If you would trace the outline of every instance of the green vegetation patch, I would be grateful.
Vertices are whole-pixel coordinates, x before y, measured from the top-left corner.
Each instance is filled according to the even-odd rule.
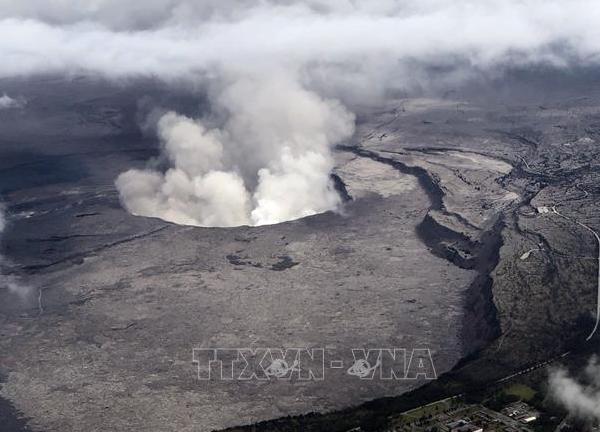
[[[533,399],[536,393],[537,392],[528,386],[523,384],[516,383],[504,389],[505,393],[509,395],[513,395],[524,401],[529,401]]]

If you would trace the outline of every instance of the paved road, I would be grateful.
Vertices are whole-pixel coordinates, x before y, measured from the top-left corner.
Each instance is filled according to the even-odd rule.
[[[594,236],[596,240],[598,247],[598,254],[597,259],[598,263],[597,276],[597,308],[595,325],[588,337],[585,339],[589,341],[594,335],[598,329],[600,325],[600,237],[597,232],[590,227],[570,217],[564,215],[557,211],[556,207],[552,207],[553,213],[566,219],[582,227],[591,232]]]

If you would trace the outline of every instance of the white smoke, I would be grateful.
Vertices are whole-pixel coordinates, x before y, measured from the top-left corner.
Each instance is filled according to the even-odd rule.
[[[329,150],[332,145],[351,136],[353,132],[354,116],[337,102],[325,100],[301,87],[296,80],[280,74],[276,76],[243,77],[226,87],[215,100],[215,104],[226,112],[227,120],[220,129],[209,129],[200,122],[171,112],[162,116],[158,123],[158,133],[171,166],[164,174],[153,170],[131,170],[119,176],[116,183],[124,204],[129,211],[137,215],[154,216],[177,223],[204,226],[224,226],[272,224],[335,209],[341,201],[329,177],[334,164]]]
[[[555,370],[550,376],[550,388],[553,395],[573,416],[586,420],[600,421],[600,365],[596,356],[593,356],[584,371],[582,381],[578,382],[575,378],[570,377],[566,371],[562,369]]]
[[[0,0],[0,78],[39,73],[95,73],[111,79],[153,76],[169,82],[183,80],[208,86],[215,114],[223,121],[216,127],[205,119],[189,119],[170,112],[157,125],[170,166],[167,172],[131,170],[116,180],[124,204],[131,212],[187,224],[224,226],[274,223],[337,208],[339,200],[329,179],[332,145],[352,135],[352,116],[336,100],[362,103],[391,91],[455,81],[475,72],[501,73],[505,66],[551,65],[557,67],[598,64],[600,57],[600,2],[593,0],[384,0],[373,2],[350,0],[148,0],[143,2],[52,0]],[[418,73],[432,65],[450,71],[434,81]]]
[[[0,97],[0,110],[5,109],[18,108],[22,108],[26,105],[24,100],[20,98],[16,99],[12,98],[5,93]]]
[[[24,301],[31,294],[32,290],[31,288],[20,283],[20,282],[16,276],[4,274],[3,267],[9,264],[5,257],[0,254],[0,289],[8,289],[9,292],[18,296]],[[7,223],[4,205],[0,203],[0,240],[2,239],[2,235],[6,229]]]
[[[6,219],[4,213],[4,207],[1,203],[0,206],[0,239],[2,234],[3,233],[6,226]]]

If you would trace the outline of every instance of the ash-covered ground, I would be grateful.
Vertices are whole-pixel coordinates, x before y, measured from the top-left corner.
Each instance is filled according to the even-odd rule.
[[[213,430],[291,415],[337,410],[384,396],[398,395],[424,384],[425,380],[361,380],[345,372],[352,363],[352,348],[430,348],[438,376],[475,351],[490,377],[562,352],[571,340],[588,335],[594,326],[597,296],[597,248],[593,231],[598,229],[598,146],[600,118],[597,71],[582,71],[575,75],[542,71],[543,81],[535,74],[508,74],[503,80],[470,83],[442,94],[396,95],[380,107],[355,107],[359,114],[356,137],[336,149],[336,179],[348,200],[342,210],[271,226],[226,228],[187,227],[128,214],[120,204],[114,181],[117,175],[130,167],[141,167],[159,151],[154,138],[139,131],[140,112],[152,104],[200,115],[197,98],[150,82],[111,85],[88,78],[1,80],[2,90],[25,97],[25,107],[0,111],[0,184],[9,222],[2,240],[3,270],[29,289],[23,296],[0,290],[0,373],[3,416],[24,416],[30,429],[50,431],[87,430]],[[198,381],[192,349],[211,348],[321,347],[343,361],[344,369],[327,369],[324,381]]]

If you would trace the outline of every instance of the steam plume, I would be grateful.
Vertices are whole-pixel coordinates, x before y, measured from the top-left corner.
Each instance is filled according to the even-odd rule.
[[[162,116],[158,123],[158,133],[171,166],[165,174],[150,170],[131,170],[119,176],[116,183],[125,206],[134,214],[157,217],[178,223],[205,226],[259,225],[276,223],[334,209],[339,203],[339,198],[328,176],[333,166],[329,147],[353,134],[354,117],[337,102],[322,99],[317,95],[304,89],[285,75],[280,76],[241,78],[228,86],[216,97],[215,104],[226,111],[228,117],[221,129],[208,129],[201,122],[170,112]]]

